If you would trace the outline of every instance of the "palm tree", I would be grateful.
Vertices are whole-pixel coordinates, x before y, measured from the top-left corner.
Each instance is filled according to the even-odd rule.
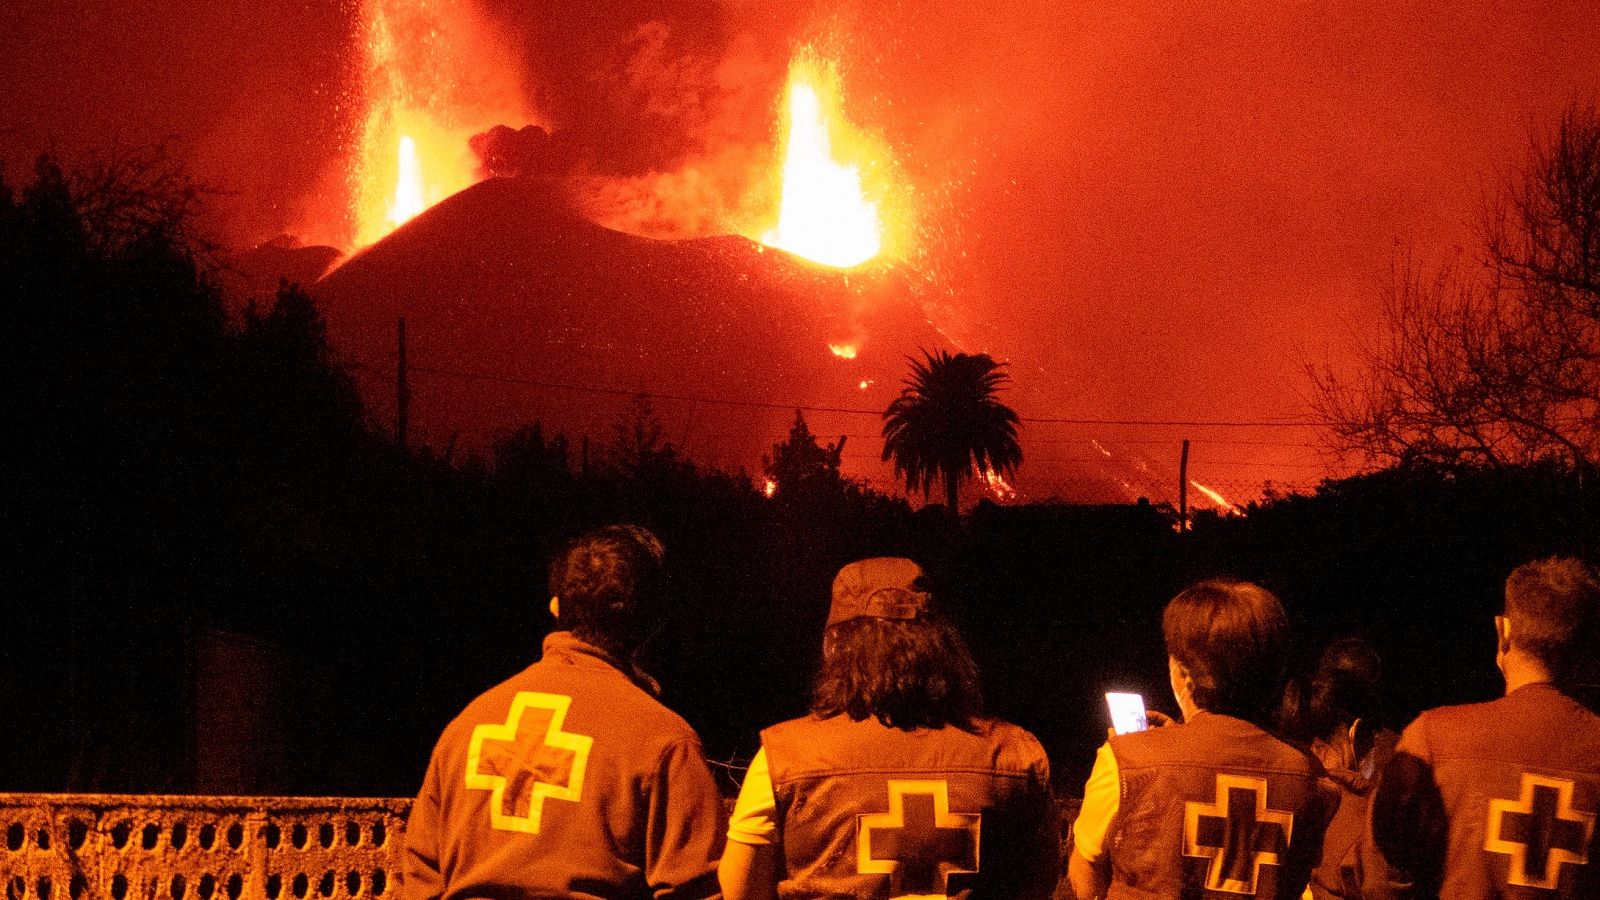
[[[882,460],[893,459],[896,476],[904,478],[908,489],[920,488],[926,498],[936,478],[943,478],[949,510],[956,514],[959,484],[978,470],[1012,474],[1023,459],[1017,436],[1018,416],[996,398],[999,390],[1010,378],[989,355],[923,351],[924,360],[910,359],[912,370],[899,397],[884,411]]]

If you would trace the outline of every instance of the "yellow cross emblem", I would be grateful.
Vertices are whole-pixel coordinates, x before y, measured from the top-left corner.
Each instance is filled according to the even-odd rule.
[[[1508,880],[1511,885],[1551,890],[1558,888],[1562,864],[1585,865],[1596,822],[1596,814],[1573,810],[1574,781],[1523,773],[1521,777],[1521,795],[1518,800],[1492,799],[1489,804],[1485,850],[1510,856]]]
[[[895,898],[947,897],[950,875],[976,873],[979,869],[981,814],[951,813],[947,780],[888,780],[889,812],[858,815],[858,874],[889,874],[891,893]]]
[[[475,726],[469,743],[465,782],[468,789],[490,791],[490,822],[494,829],[537,834],[540,830],[544,800],[548,798],[576,802],[581,800],[586,764],[594,739],[561,730],[572,699],[567,696],[527,691],[516,693],[504,723],[485,723]],[[537,741],[518,737],[524,731],[524,718],[530,719],[530,732],[539,736]],[[525,815],[515,814],[525,792],[528,798]]]
[[[1292,837],[1293,814],[1267,807],[1267,781],[1260,778],[1219,774],[1216,778],[1216,801],[1212,804],[1189,802],[1185,803],[1184,856],[1208,858],[1205,886],[1208,890],[1251,895],[1255,895],[1262,865],[1280,866],[1279,854],[1288,848]]]

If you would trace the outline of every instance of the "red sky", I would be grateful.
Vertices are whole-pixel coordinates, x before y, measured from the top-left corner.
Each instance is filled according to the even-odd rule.
[[[956,291],[949,328],[965,345],[1011,359],[1018,410],[1026,417],[1248,421],[1307,417],[1305,363],[1348,364],[1352,344],[1372,333],[1375,300],[1397,246],[1429,259],[1471,242],[1470,224],[1486,183],[1517,158],[1530,132],[1571,100],[1600,100],[1600,18],[1588,0],[1511,3],[1111,2],[637,2],[481,0],[521,57],[523,80],[544,123],[579,136],[592,169],[622,176],[673,170],[728,143],[768,141],[761,127],[792,39],[827,30],[842,49],[851,116],[891,140],[934,232],[941,286]],[[38,149],[54,144],[65,156],[168,139],[201,177],[225,188],[216,225],[230,242],[247,244],[302,227],[308,210],[337,192],[351,109],[351,4],[277,0],[238,4],[73,0],[19,6],[0,33],[0,153],[14,183]],[[1024,435],[1030,459],[1064,464],[1095,451],[1089,437],[1170,469],[1180,437],[1195,438],[1195,478],[1249,496],[1265,478],[1306,484],[1326,471],[1312,448],[1314,430],[1034,425]],[[618,79],[639,72],[638,26],[660,21],[669,38],[650,60],[660,79]],[[693,86],[695,103],[666,103],[681,84]],[[819,431],[872,431],[854,422],[820,423]]]

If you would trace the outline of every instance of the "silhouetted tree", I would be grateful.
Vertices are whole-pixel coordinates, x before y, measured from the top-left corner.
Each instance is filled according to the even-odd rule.
[[[496,475],[531,482],[539,482],[555,477],[569,476],[569,441],[563,433],[548,439],[544,436],[542,423],[536,422],[496,437],[491,448],[492,467]]]
[[[839,492],[845,487],[840,472],[841,456],[845,441],[844,436],[835,444],[822,445],[811,432],[801,411],[797,409],[795,420],[786,442],[773,445],[772,455],[763,457],[764,473],[776,483],[776,496],[780,498],[807,497],[823,492]]]
[[[336,361],[327,339],[325,324],[310,295],[296,285],[282,280],[272,308],[263,313],[253,302],[246,307],[237,337],[237,382],[241,395],[235,408],[248,431],[247,448],[266,452],[250,454],[257,462],[284,461],[308,456],[349,455],[365,436],[362,409],[354,384],[345,369]]]
[[[959,513],[958,492],[961,482],[979,470],[1012,474],[1023,459],[1017,436],[1018,416],[996,397],[1009,378],[988,354],[924,352],[924,361],[910,360],[912,372],[900,394],[883,413],[884,460],[893,460],[895,473],[904,479],[909,489],[920,489],[927,496],[936,477],[944,482],[948,507],[953,515]]]
[[[1569,106],[1551,131],[1533,136],[1525,161],[1488,205],[1476,254],[1462,254],[1433,272],[1405,257],[1397,262],[1383,297],[1383,334],[1365,353],[1363,370],[1354,380],[1337,378],[1329,369],[1313,369],[1322,417],[1339,449],[1358,451],[1378,460],[1501,465],[1556,459],[1587,468],[1600,460],[1600,118],[1593,107]]]
[[[611,449],[612,461],[623,474],[637,476],[660,464],[672,461],[677,457],[676,449],[663,439],[664,428],[647,394],[641,393],[634,396],[613,427],[614,439]]]

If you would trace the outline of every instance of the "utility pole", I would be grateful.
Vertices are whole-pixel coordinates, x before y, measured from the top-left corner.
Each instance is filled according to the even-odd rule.
[[[1179,510],[1180,518],[1180,533],[1188,531],[1189,526],[1187,512],[1187,502],[1188,484],[1187,471],[1190,447],[1190,439],[1183,439],[1180,460]]]
[[[398,355],[396,389],[396,406],[395,437],[397,445],[403,450],[407,445],[410,392],[408,381],[406,322],[404,317],[399,317],[397,324],[397,347]]]

